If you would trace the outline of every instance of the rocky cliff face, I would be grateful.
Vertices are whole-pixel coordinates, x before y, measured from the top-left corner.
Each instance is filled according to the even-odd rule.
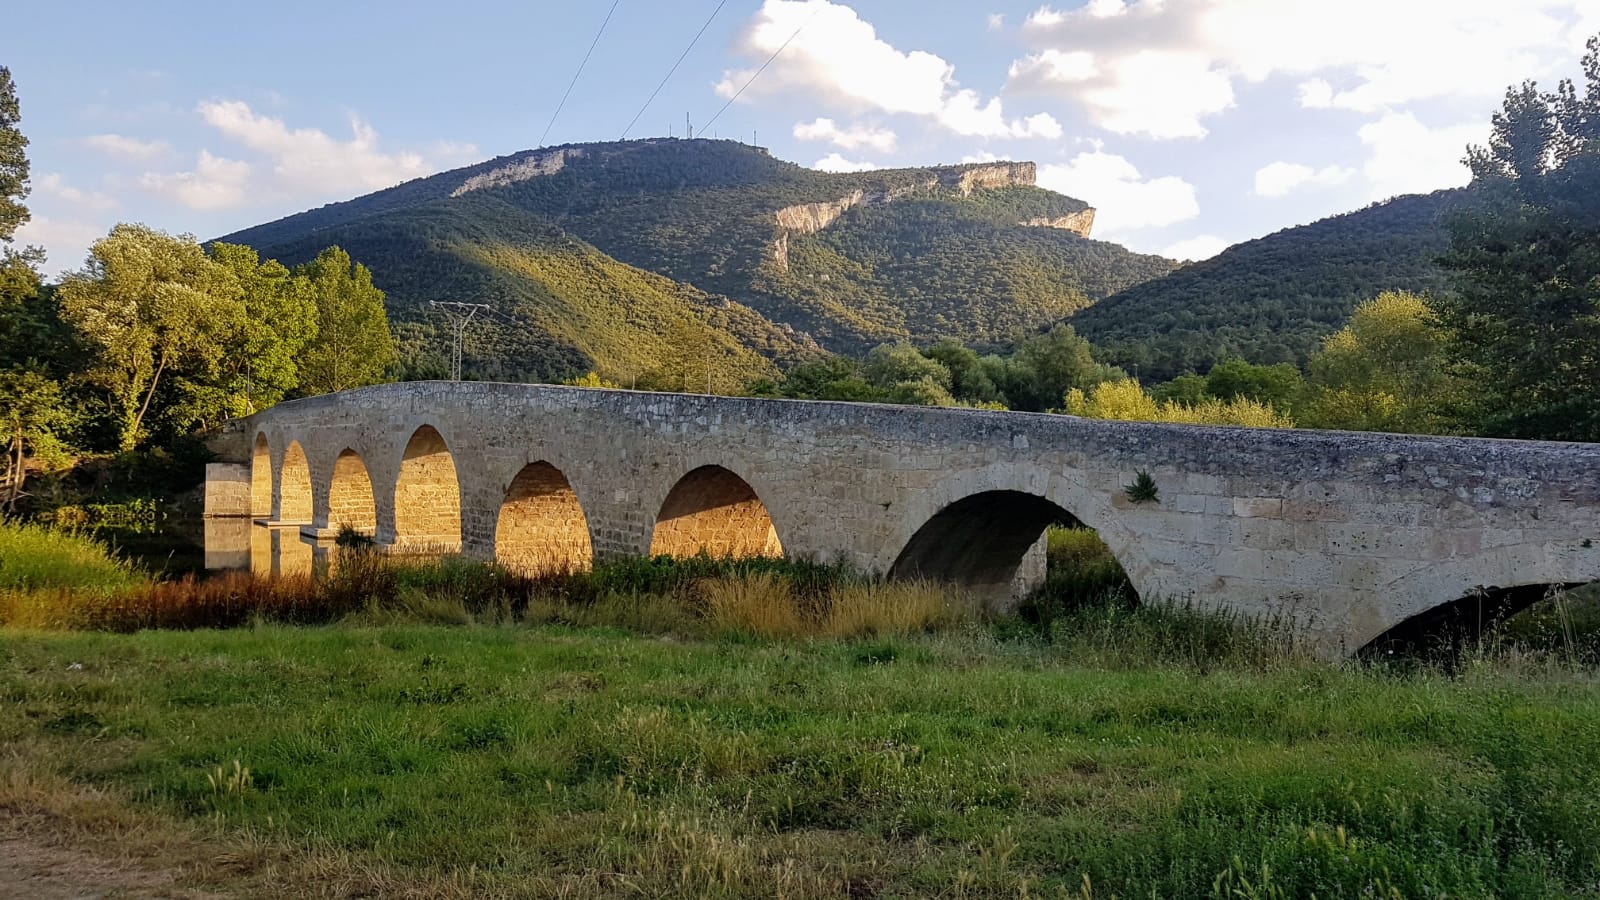
[[[1096,213],[1096,209],[1090,208],[1067,216],[1055,218],[1043,217],[1038,217],[1026,220],[1018,224],[1026,227],[1039,227],[1059,229],[1073,232],[1084,238],[1090,237]]]
[[[910,196],[936,197],[945,196],[968,197],[976,191],[1016,186],[1036,186],[1037,168],[1034,162],[1018,162],[956,166],[932,170],[926,180],[914,185],[876,191],[856,190],[834,201],[796,205],[780,209],[774,214],[778,233],[772,245],[773,259],[780,268],[788,269],[788,243],[791,235],[810,235],[826,228],[854,207],[886,204]],[[1087,209],[1064,217],[1054,218],[1040,217],[1017,223],[1026,227],[1045,227],[1071,231],[1086,239],[1090,236],[1096,210]]]
[[[449,195],[456,198],[472,191],[503,186],[543,176],[553,175],[561,171],[569,161],[584,157],[584,148],[573,147],[546,151],[531,151],[507,165],[468,178]]]
[[[998,188],[1010,186],[1036,186],[1037,166],[1032,162],[985,164],[957,168],[953,172],[955,190],[963,197],[969,196],[974,190]],[[949,183],[950,174],[941,177],[941,183]]]

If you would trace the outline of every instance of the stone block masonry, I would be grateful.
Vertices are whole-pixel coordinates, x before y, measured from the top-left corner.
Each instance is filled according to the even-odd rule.
[[[257,518],[305,525],[307,533],[324,538],[341,524],[370,529],[381,544],[456,547],[473,556],[573,562],[660,552],[771,553],[956,582],[983,591],[1005,591],[1047,523],[1070,516],[1099,531],[1144,599],[1173,599],[1249,615],[1285,617],[1330,654],[1352,652],[1402,623],[1468,596],[1525,587],[1600,581],[1600,446],[1098,421],[1040,414],[714,397],[503,384],[429,382],[385,385],[287,403],[233,424],[214,444],[226,462],[250,466],[248,507]],[[1160,501],[1133,504],[1123,490],[1140,470],[1152,474]],[[245,494],[238,471],[218,469],[217,497]]]

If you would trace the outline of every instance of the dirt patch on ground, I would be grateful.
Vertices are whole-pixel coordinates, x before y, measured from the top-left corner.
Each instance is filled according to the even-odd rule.
[[[205,898],[220,896],[212,893],[179,887],[179,872],[148,868],[130,860],[110,857],[82,848],[62,845],[50,836],[28,829],[26,820],[6,818],[0,826],[0,897],[31,898],[35,900],[76,900],[82,898]],[[36,820],[33,824],[37,827],[46,823]]]

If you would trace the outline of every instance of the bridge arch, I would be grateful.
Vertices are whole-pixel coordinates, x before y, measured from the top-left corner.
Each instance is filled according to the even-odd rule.
[[[300,442],[296,440],[290,442],[284,453],[277,482],[278,499],[275,519],[278,523],[305,525],[313,522],[313,490],[309,460]]]
[[[1562,591],[1583,586],[1582,582],[1521,583],[1507,587],[1479,587],[1456,599],[1439,604],[1407,618],[1370,640],[1357,651],[1358,658],[1379,659],[1391,656],[1424,656],[1437,653],[1453,654],[1518,614]]]
[[[371,478],[364,460],[357,451],[347,448],[340,452],[334,463],[328,492],[329,512],[327,523],[333,530],[347,527],[371,537],[377,529],[376,501]]]
[[[258,432],[253,443],[251,463],[251,504],[250,511],[252,517],[265,519],[272,517],[274,477],[269,442],[264,432]]]
[[[1387,655],[1391,649],[1400,652],[1446,649],[1478,635],[1481,627],[1515,616],[1561,588],[1572,588],[1600,581],[1600,554],[1593,553],[1594,540],[1578,533],[1555,542],[1533,540],[1493,549],[1478,549],[1469,556],[1418,564],[1409,574],[1381,586],[1350,611],[1343,621],[1328,624],[1342,628],[1341,652],[1369,656]],[[1463,536],[1441,531],[1435,540],[1452,543]]]
[[[1003,599],[1009,592],[1025,556],[1040,540],[1051,526],[1087,527],[1084,522],[1063,506],[1044,496],[1015,489],[989,489],[966,495],[944,506],[924,521],[905,544],[888,571],[892,579],[923,579],[965,587],[978,595]]]
[[[494,542],[496,559],[513,570],[528,573],[547,571],[579,571],[591,568],[593,551],[587,518],[575,491],[564,473],[550,462],[539,461],[523,466],[507,488],[497,516]]]
[[[771,515],[753,487],[742,477],[721,465],[704,465],[690,471],[677,481],[662,504],[655,521],[650,550],[652,556],[688,557],[703,552],[715,557],[784,556],[784,550]]]
[[[460,551],[462,543],[462,509],[461,490],[453,454],[439,431],[431,425],[422,425],[413,432],[402,453],[394,493],[395,545],[407,549],[452,552]]]

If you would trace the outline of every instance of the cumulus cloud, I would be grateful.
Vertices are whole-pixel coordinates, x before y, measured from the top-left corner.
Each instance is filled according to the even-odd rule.
[[[1370,199],[1382,199],[1399,194],[1465,186],[1470,180],[1470,172],[1463,161],[1466,145],[1486,143],[1490,127],[1485,122],[1436,127],[1425,126],[1413,113],[1389,113],[1359,129],[1360,140],[1370,151],[1362,172],[1371,187]]]
[[[1174,243],[1160,251],[1160,255],[1183,261],[1198,261],[1208,259],[1220,253],[1230,246],[1229,242],[1216,236],[1203,234]]]
[[[475,160],[479,154],[473,144],[435,143],[426,155],[415,151],[382,149],[377,131],[358,117],[350,118],[351,137],[342,140],[315,128],[291,128],[280,118],[259,114],[241,100],[200,102],[195,112],[224,139],[237,147],[236,159],[201,150],[193,169],[176,172],[147,171],[138,182],[147,191],[194,210],[216,210],[286,200],[341,198],[384,188],[438,171],[442,166]],[[101,140],[106,149],[121,144]]]
[[[1133,163],[1121,156],[1099,150],[1079,154],[1066,164],[1052,164],[1039,166],[1037,183],[1042,187],[1082,199],[1097,208],[1096,229],[1098,236],[1119,237],[1130,231],[1165,226],[1195,218],[1200,210],[1194,186],[1175,175],[1145,179]]]
[[[216,210],[237,207],[245,204],[251,195],[248,190],[252,168],[247,162],[219,157],[202,149],[193,170],[171,173],[145,173],[140,179],[140,186],[152,193],[191,209],[200,210]]]
[[[1263,167],[1256,172],[1254,179],[1254,193],[1259,196],[1271,198],[1284,197],[1304,187],[1330,187],[1346,183],[1357,174],[1354,169],[1333,165],[1318,169],[1301,164],[1278,161]]]
[[[83,139],[83,145],[116,159],[141,162],[146,162],[161,158],[171,153],[172,148],[167,142],[158,140],[148,141],[117,134],[108,134],[91,135]]]
[[[850,160],[837,153],[832,153],[813,164],[812,168],[822,171],[838,173],[870,171],[881,167],[871,162]]]
[[[407,151],[388,153],[379,150],[377,132],[361,119],[351,117],[351,139],[341,141],[315,128],[290,129],[282,119],[257,114],[243,101],[202,102],[197,109],[204,121],[225,136],[268,158],[278,185],[293,192],[322,193],[348,193],[385,188],[406,180],[429,174],[435,170],[421,154]]]
[[[42,176],[34,181],[33,186],[37,194],[58,198],[71,204],[95,211],[112,211],[120,208],[121,204],[116,198],[100,191],[87,191],[67,184],[59,173],[49,173]]]
[[[51,264],[61,270],[71,268],[82,262],[87,247],[106,234],[106,229],[98,225],[81,220],[44,215],[35,212],[29,221],[17,230],[15,240],[18,245],[43,247]]]
[[[822,117],[808,123],[798,123],[794,126],[793,135],[796,139],[807,141],[827,141],[846,150],[854,150],[866,147],[885,153],[893,153],[897,144],[897,135],[891,130],[858,125],[841,128],[830,118]]]
[[[1547,77],[1592,27],[1583,16],[1594,14],[1594,0],[1337,0],[1186,0],[1095,0],[1074,11],[1043,6],[1027,18],[1021,34],[1033,52],[1011,66],[1011,88],[1044,92],[1078,103],[1093,123],[1113,132],[1163,138],[1199,137],[1208,133],[1203,121],[1235,105],[1235,86],[1281,75],[1298,78],[1302,106],[1379,113],[1417,101],[1446,97],[1494,100],[1506,86],[1530,76]]]
[[[798,92],[844,110],[924,116],[958,135],[977,137],[1060,137],[1061,126],[1047,114],[1007,120],[999,98],[985,99],[975,91],[960,88],[954,77],[954,67],[940,56],[923,50],[903,51],[881,39],[872,24],[860,18],[852,7],[827,0],[767,0],[737,41],[737,52],[763,62],[789,44],[744,95],[748,98]],[[715,91],[722,97],[734,97],[757,71],[752,68],[725,72]]]

